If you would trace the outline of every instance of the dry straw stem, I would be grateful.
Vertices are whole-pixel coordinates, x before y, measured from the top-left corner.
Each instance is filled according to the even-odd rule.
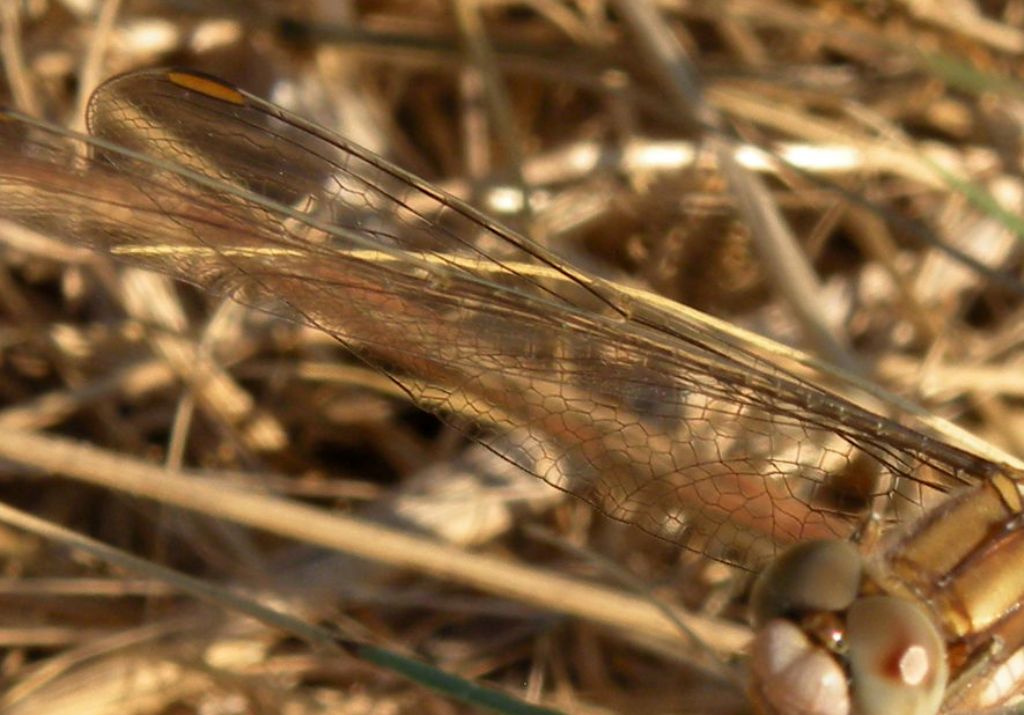
[[[679,640],[678,625],[651,603],[622,593],[501,559],[477,555],[374,524],[202,478],[191,477],[70,440],[17,430],[7,430],[0,444],[0,457],[31,467],[210,516],[228,520],[304,542],[481,589],[544,609],[584,618],[609,627],[665,639]],[[742,650],[749,635],[744,628],[678,611],[672,614],[694,634],[728,653]]]
[[[620,0],[616,5],[630,23],[668,97],[678,112],[707,131],[705,140],[718,161],[719,169],[730,186],[738,208],[750,230],[763,262],[777,289],[788,301],[811,343],[826,357],[849,372],[864,373],[835,320],[826,315],[819,300],[821,286],[807,257],[764,183],[735,159],[733,143],[720,134],[724,125],[716,109],[706,101],[694,68],[671,30],[650,0]]]

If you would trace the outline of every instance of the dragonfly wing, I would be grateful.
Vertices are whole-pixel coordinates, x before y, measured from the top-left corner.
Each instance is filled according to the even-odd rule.
[[[811,537],[846,537],[867,510],[883,511],[895,521],[916,517],[927,504],[958,483],[983,477],[999,467],[860,407],[779,366],[778,361],[693,313],[674,309],[659,299],[585,274],[436,189],[368,152],[220,81],[187,72],[149,71],[119,77],[98,88],[88,110],[93,137],[60,138],[22,118],[17,138],[0,139],[0,214],[89,243],[141,265],[171,273],[208,289],[284,313],[331,334],[357,356],[387,374],[423,409],[479,427],[475,437],[535,476],[592,504],[604,513],[687,548],[754,569],[787,544]],[[518,449],[488,437],[511,429],[524,436]]]

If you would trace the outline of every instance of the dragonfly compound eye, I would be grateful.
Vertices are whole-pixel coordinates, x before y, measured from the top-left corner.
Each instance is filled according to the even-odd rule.
[[[846,674],[840,664],[831,653],[815,643],[793,622],[779,618],[762,625],[755,639],[751,660],[752,680],[752,696],[762,711],[771,715],[851,715],[850,690]]]
[[[822,611],[835,612],[845,610],[859,594],[862,575],[862,564],[860,555],[853,544],[839,540],[810,540],[789,548],[762,571],[754,585],[751,597],[751,619],[755,626],[760,626],[777,617],[790,617],[811,612]]]
[[[753,696],[765,712],[775,715],[851,715],[850,689],[846,672],[834,653],[824,646],[820,634],[816,642],[798,623],[815,614],[843,612],[857,598],[861,585],[863,568],[861,558],[855,546],[848,542],[836,540],[812,540],[795,545],[776,558],[757,578],[751,596],[751,618],[758,630],[752,652]],[[841,628],[832,631],[839,635]]]
[[[859,598],[848,610],[846,630],[847,654],[857,715],[931,715],[939,710],[945,690],[948,672],[944,642],[932,621],[917,604],[887,595]]]

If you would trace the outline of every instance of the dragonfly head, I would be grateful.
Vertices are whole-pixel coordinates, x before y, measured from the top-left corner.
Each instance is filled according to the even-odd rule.
[[[902,598],[865,592],[864,566],[858,550],[847,541],[825,540],[800,543],[783,553],[759,575],[751,597],[751,616],[757,630],[751,663],[753,696],[764,712],[776,715],[935,715],[941,706],[948,676],[944,639],[922,606]]]

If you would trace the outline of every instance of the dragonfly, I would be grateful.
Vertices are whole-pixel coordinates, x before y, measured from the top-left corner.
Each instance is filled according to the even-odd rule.
[[[920,412],[802,354],[661,297],[589,273],[367,150],[217,78],[188,70],[143,70],[113,78],[96,89],[87,107],[88,134],[75,133],[13,111],[0,114],[0,217],[173,276],[320,330],[394,382],[413,403],[445,420],[474,424],[472,436],[507,461],[609,516],[688,550],[759,573],[751,608],[757,633],[751,652],[751,698],[758,711],[778,715],[975,712],[1011,703],[1021,689],[1024,636],[1024,580],[1017,574],[1024,544],[1021,472],[1000,460],[959,446],[946,429]]]

